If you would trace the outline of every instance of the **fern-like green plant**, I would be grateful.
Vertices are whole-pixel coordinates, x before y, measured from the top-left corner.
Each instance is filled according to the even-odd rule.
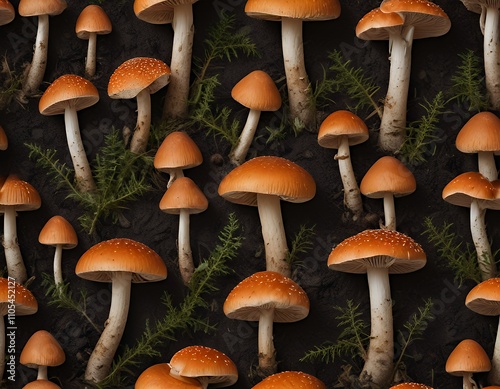
[[[11,69],[7,60],[6,57],[3,57],[1,62],[0,79],[1,82],[0,87],[0,111],[6,110],[6,109],[14,98],[21,96],[22,84],[22,74],[19,74]]]
[[[315,234],[315,225],[309,227],[305,225],[301,225],[298,231],[295,235],[291,243],[290,249],[285,260],[291,265],[292,265],[298,262],[301,254],[304,254],[311,250],[314,246],[312,240]]]

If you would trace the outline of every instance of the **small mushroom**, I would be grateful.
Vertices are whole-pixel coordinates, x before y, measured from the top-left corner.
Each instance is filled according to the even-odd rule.
[[[327,389],[327,386],[319,379],[309,374],[299,371],[286,371],[274,374],[264,379],[251,388],[254,389],[274,389],[278,388],[303,389]]]
[[[15,10],[11,3],[7,0],[0,0],[0,26],[8,24],[14,20],[15,16]]]
[[[37,380],[48,380],[47,372],[48,367],[52,367],[62,365],[66,360],[64,351],[52,334],[45,330],[37,331],[30,337],[22,350],[19,360],[20,363],[31,368],[38,369]]]
[[[481,373],[490,371],[491,367],[491,363],[488,356],[482,346],[474,340],[470,339],[465,339],[458,344],[450,354],[447,359],[445,367],[446,372],[452,375],[462,377],[463,385],[463,389],[476,389],[479,387],[473,377],[473,373]]]

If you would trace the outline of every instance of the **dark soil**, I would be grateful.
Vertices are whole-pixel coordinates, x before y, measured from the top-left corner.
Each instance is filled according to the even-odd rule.
[[[127,237],[144,243],[158,252],[167,264],[169,275],[163,282],[133,286],[129,317],[122,344],[132,346],[142,333],[147,320],[153,322],[165,312],[159,298],[167,291],[177,304],[185,292],[176,264],[177,217],[162,213],[157,206],[163,193],[159,189],[128,205],[123,214],[131,223],[125,228],[104,219],[95,236],[90,236],[79,228],[78,219],[82,211],[60,191],[56,191],[50,178],[28,158],[27,141],[58,149],[69,164],[62,116],[45,117],[39,114],[37,96],[22,106],[14,100],[0,111],[0,121],[9,139],[9,149],[0,153],[2,175],[14,173],[32,184],[41,194],[42,206],[38,211],[19,213],[17,221],[19,242],[30,275],[35,277],[30,286],[40,305],[37,315],[17,318],[17,357],[33,332],[41,329],[50,330],[66,351],[66,361],[62,366],[49,368],[49,378],[64,388],[82,388],[85,365],[99,335],[74,312],[50,306],[41,283],[41,273],[51,273],[53,250],[38,243],[38,233],[50,216],[63,215],[78,230],[79,246],[64,252],[63,272],[74,294],[86,289],[89,297],[88,313],[97,323],[104,323],[108,314],[110,293],[107,285],[82,280],[73,273],[79,257],[96,242],[117,237]],[[434,315],[420,339],[411,344],[404,359],[407,379],[444,389],[460,387],[461,379],[445,373],[445,363],[449,354],[462,339],[471,338],[479,342],[491,357],[498,319],[477,315],[465,307],[464,300],[473,283],[456,284],[454,275],[423,233],[424,217],[432,217],[436,226],[453,223],[452,229],[465,244],[471,244],[468,211],[442,201],[441,191],[450,180],[461,173],[478,169],[476,156],[459,153],[454,144],[456,134],[471,114],[457,104],[440,121],[435,153],[427,155],[427,162],[410,167],[416,179],[417,189],[413,194],[396,200],[397,229],[421,243],[428,257],[427,266],[415,273],[391,276],[395,330],[403,330],[403,325],[426,299],[432,299]],[[342,187],[333,151],[318,146],[316,134],[304,131],[295,137],[291,130],[285,140],[268,145],[259,140],[250,151],[251,155],[279,155],[304,167],[316,179],[317,191],[314,200],[301,204],[283,203],[282,210],[289,241],[301,225],[316,226],[312,249],[301,257],[303,265],[295,269],[294,278],[306,291],[311,301],[310,316],[295,324],[275,324],[274,335],[279,371],[300,370],[314,375],[333,388],[350,364],[352,375],[359,371],[361,361],[348,355],[336,359],[334,363],[308,363],[299,361],[305,352],[325,342],[335,341],[339,334],[336,306],[345,306],[349,298],[359,305],[369,323],[369,304],[366,277],[332,271],[325,264],[332,246],[366,228],[376,228],[383,215],[382,201],[363,198],[366,214],[375,216],[355,223],[344,215]],[[177,350],[192,344],[211,346],[225,352],[238,365],[239,379],[234,388],[250,388],[261,379],[254,374],[257,358],[256,324],[227,319],[221,310],[225,297],[238,282],[253,273],[264,269],[262,240],[257,209],[228,203],[217,195],[217,184],[232,168],[227,158],[229,145],[197,129],[190,134],[201,149],[205,163],[186,172],[204,191],[209,200],[209,210],[191,218],[191,238],[195,258],[206,257],[215,244],[218,232],[226,224],[228,214],[234,212],[241,224],[244,242],[237,259],[231,263],[234,272],[219,280],[219,290],[206,297],[212,309],[203,312],[218,329],[213,333],[177,333],[177,340],[166,343],[160,350],[161,358],[146,358],[127,375],[123,387],[131,388],[139,374],[150,365],[168,361]],[[173,32],[170,26],[148,24],[136,19],[130,1],[104,1],[102,6],[111,18],[114,28],[110,35],[99,37],[97,75],[91,80],[100,92],[100,102],[80,113],[79,119],[89,158],[93,160],[110,128],[135,125],[135,102],[111,100],[106,93],[109,77],[116,67],[129,58],[149,55],[169,62]],[[452,75],[459,63],[458,55],[470,48],[482,57],[482,38],[478,15],[470,12],[458,0],[437,0],[453,22],[450,32],[443,37],[414,41],[408,120],[417,120],[422,114],[421,103],[450,88]],[[277,81],[283,76],[279,23],[251,19],[244,14],[244,0],[206,0],[194,4],[195,33],[194,56],[202,57],[207,30],[219,20],[221,10],[237,15],[237,26],[248,29],[261,54],[260,58],[241,56],[231,62],[220,61],[216,63],[222,85],[218,90],[217,106],[228,106],[243,123],[248,111],[230,98],[231,87],[252,70],[263,69]],[[381,87],[378,98],[383,98],[389,67],[387,42],[364,42],[355,38],[354,27],[364,14],[380,4],[376,1],[342,1],[342,15],[336,20],[304,24],[306,65],[312,82],[320,81],[324,67],[328,67],[328,53],[337,48]],[[77,38],[74,31],[75,21],[87,2],[70,1],[65,13],[50,19],[49,59],[42,91],[60,75],[68,73],[83,75],[87,42]],[[0,53],[14,71],[21,72],[23,65],[31,60],[37,20],[17,16],[12,23],[1,27]],[[350,150],[358,183],[371,165],[384,154],[377,146],[377,118],[366,119],[371,131],[370,140]],[[487,215],[488,232],[495,251],[499,249],[500,225],[493,211]],[[20,388],[36,378],[36,371],[19,364],[14,388]],[[321,120],[335,110],[347,108],[348,98],[339,93],[321,113]],[[153,123],[160,122],[163,90],[153,96]],[[277,122],[277,114],[262,114],[259,135],[265,136],[264,126]],[[218,155],[223,157],[223,164],[213,162]],[[20,1],[11,1],[16,9]]]

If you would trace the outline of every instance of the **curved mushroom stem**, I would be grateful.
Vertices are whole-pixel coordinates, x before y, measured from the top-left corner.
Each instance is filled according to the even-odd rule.
[[[268,309],[262,309],[260,313],[258,331],[258,347],[259,357],[258,355],[260,373],[264,376],[268,376],[277,372],[276,353],[273,341],[274,308],[270,308]]]
[[[8,274],[9,276],[14,278],[17,283],[24,284],[27,279],[27,272],[23,260],[17,238],[16,212],[14,208],[7,206],[4,210],[4,227],[3,244]]]
[[[193,21],[192,4],[184,4],[176,5],[174,9],[174,15],[172,23],[174,34],[171,63],[170,65],[171,73],[170,82],[166,94],[163,112],[164,118],[185,118],[188,114],[188,103],[192,54],[192,50],[194,31]]]
[[[179,216],[178,248],[178,260],[180,272],[182,278],[185,285],[188,285],[191,278],[194,272],[194,265],[190,243],[190,236],[189,232],[190,220],[190,215],[188,210],[181,209]]]
[[[56,286],[63,283],[62,270],[62,245],[58,243],[55,247],[54,262],[53,264],[54,268],[54,278],[55,284]]]
[[[278,272],[288,277],[291,277],[291,268],[286,259],[289,251],[287,245],[285,232],[282,217],[279,197],[274,195],[257,194],[257,202],[265,248],[266,260],[266,270]]]
[[[137,123],[131,140],[130,149],[134,154],[140,154],[146,151],[150,132],[151,120],[151,99],[150,94],[147,90],[143,90],[136,96],[137,102]]]
[[[179,168],[175,168],[171,169],[168,169],[168,173],[170,177],[169,176],[169,180],[167,183],[167,188],[169,188],[175,180],[179,178],[184,177],[183,170]]]
[[[464,372],[463,375],[463,389],[478,389],[477,383],[475,382],[473,378],[472,373],[468,372]]]
[[[64,113],[67,142],[75,173],[76,185],[81,192],[89,192],[95,190],[96,186],[92,174],[81,137],[77,112],[74,107],[67,107]]]
[[[85,68],[85,75],[88,77],[93,77],[96,72],[96,50],[97,34],[92,31],[89,35],[87,52]]]
[[[500,71],[499,67],[500,59],[500,52],[499,47],[500,43],[499,39],[500,17],[500,12],[497,6],[482,5],[482,10],[480,20],[484,37],[483,49],[484,53],[485,79],[486,88],[488,93],[492,110],[500,110]]]
[[[478,151],[478,169],[481,174],[490,181],[495,181],[498,177],[498,172],[496,166],[495,160],[494,153],[490,151]]]
[[[497,271],[487,234],[485,222],[485,215],[486,209],[482,208],[477,200],[473,200],[470,207],[470,221],[472,238],[476,250],[479,267],[483,281],[495,277]]]
[[[244,162],[249,149],[254,138],[255,133],[257,128],[261,113],[262,112],[258,110],[250,109],[246,122],[236,145],[230,153],[229,158],[231,163],[238,166]]]
[[[314,105],[312,103],[312,92],[308,76],[305,68],[303,44],[302,29],[302,20],[284,17],[282,20],[282,46],[285,72],[287,84],[289,104],[291,118],[293,123],[298,119],[299,125],[311,130],[315,130],[316,113]]]
[[[385,193],[383,199],[384,213],[384,217],[385,223],[384,228],[387,229],[395,231],[396,229],[396,217],[395,210],[394,197],[392,193]]]
[[[104,329],[88,361],[85,373],[85,380],[91,382],[98,383],[105,379],[109,373],[113,359],[123,334],[127,319],[129,309],[131,286],[132,273],[128,272],[115,272],[111,275],[112,279],[112,295],[109,316]]]
[[[488,384],[497,386],[500,385],[500,321],[499,321],[493,353],[491,361],[492,366],[490,371],[488,375]]]
[[[380,128],[378,144],[383,150],[388,151],[395,152],[401,147],[405,140],[407,103],[411,66],[411,56],[414,28],[410,26],[404,35],[393,35],[390,41],[391,43],[389,48],[390,56],[390,72],[389,81]]]
[[[38,367],[37,380],[48,380],[48,367],[46,366],[39,365]]]

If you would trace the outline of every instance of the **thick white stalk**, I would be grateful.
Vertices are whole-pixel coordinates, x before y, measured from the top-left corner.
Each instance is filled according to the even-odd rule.
[[[178,247],[178,261],[180,273],[182,277],[184,284],[188,285],[194,272],[194,265],[190,243],[190,235],[189,231],[190,227],[190,215],[188,210],[181,209],[179,216]]]
[[[473,378],[473,373],[469,372],[464,372],[463,375],[463,389],[477,389],[479,388],[477,384]]]
[[[385,223],[384,228],[395,231],[396,229],[396,217],[395,208],[394,197],[392,193],[386,193],[383,198],[384,214],[384,221]]]
[[[80,131],[77,112],[74,107],[67,107],[65,110],[65,124],[68,147],[71,157],[75,173],[76,184],[80,191],[85,192],[94,191],[96,187],[83,144]]]
[[[85,373],[85,379],[90,382],[98,383],[104,380],[109,373],[114,356],[122,338],[126,324],[129,309],[132,273],[128,272],[114,272],[112,275],[112,295],[109,316],[104,329],[88,361]]]
[[[498,386],[500,385],[500,321],[499,321],[493,353],[491,361],[491,369],[488,375],[488,384]]]
[[[260,117],[262,111],[250,109],[246,122],[236,145],[233,149],[229,155],[230,162],[235,165],[240,165],[244,162],[249,149],[253,141]]]
[[[362,199],[359,188],[354,173],[350,156],[350,150],[347,136],[343,136],[340,142],[337,154],[334,158],[338,161],[340,174],[344,189],[344,205],[353,213],[353,220],[357,220],[363,211]]]
[[[91,32],[89,35],[87,52],[85,68],[85,75],[88,77],[93,77],[96,72],[96,49],[97,35],[95,32]]]
[[[276,373],[277,369],[276,358],[276,353],[273,341],[274,308],[270,308],[266,309],[262,309],[260,312],[258,331],[258,352],[259,368],[261,372],[266,376]]]
[[[163,113],[164,118],[185,118],[188,114],[188,103],[190,80],[192,53],[192,49],[194,33],[192,3],[186,4],[175,5],[172,25],[174,32],[171,63],[170,65],[171,75],[169,85],[166,94]]]
[[[266,261],[266,270],[278,272],[288,277],[292,276],[290,265],[286,260],[289,251],[287,245],[285,232],[282,217],[279,197],[274,195],[257,194],[257,199],[258,209],[261,225],[265,249]]]
[[[496,166],[494,154],[492,151],[478,151],[478,169],[481,174],[490,181],[495,181],[498,177],[498,172]]]
[[[486,209],[482,208],[477,200],[473,200],[470,207],[470,224],[472,239],[476,250],[479,267],[483,281],[495,277],[497,272],[486,230],[485,219],[485,215]]]
[[[48,367],[46,366],[39,365],[38,368],[37,376],[37,380],[48,380]]]
[[[302,30],[302,19],[282,18],[282,46],[285,72],[287,84],[290,114],[293,123],[296,119],[309,130],[314,130],[316,118],[315,108],[312,102],[312,92],[308,76],[305,67]]]
[[[500,52],[499,48],[500,22],[500,11],[497,5],[493,6],[483,5],[482,10],[481,18],[484,19],[484,28],[483,32],[484,36],[484,42],[483,46],[484,54],[485,78],[485,82],[492,110],[500,110]]]
[[[27,272],[23,260],[17,238],[17,233],[16,212],[14,207],[6,206],[4,209],[4,229],[3,242],[4,252],[7,268],[8,276],[13,277],[17,283],[24,284],[27,279]]]
[[[133,153],[140,154],[146,151],[150,133],[151,119],[151,99],[150,94],[147,90],[143,90],[136,96],[137,104],[137,123],[131,139],[130,149]]]
[[[58,243],[55,247],[54,262],[53,264],[54,268],[54,280],[56,285],[61,284],[63,283],[62,270],[62,245]]]
[[[38,22],[37,33],[32,61],[27,75],[23,85],[23,95],[30,96],[37,92],[43,80],[46,68],[48,52],[49,32],[49,15],[38,15]]]

